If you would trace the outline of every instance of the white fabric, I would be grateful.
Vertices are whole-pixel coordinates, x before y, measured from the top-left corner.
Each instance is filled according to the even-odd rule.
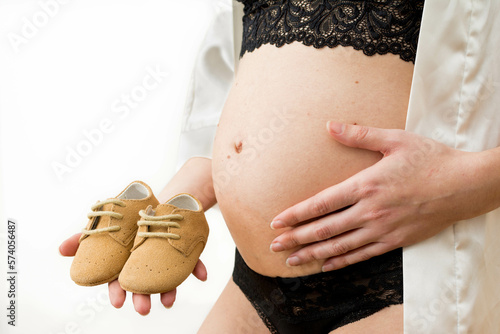
[[[500,64],[498,52],[500,45],[500,0],[426,0],[408,113],[407,130],[418,133],[464,151],[481,151],[500,145],[500,91]],[[500,242],[500,209],[482,216],[455,224],[438,235],[423,242],[404,249],[404,295],[405,333],[500,333]],[[186,105],[186,113],[180,147],[181,162],[193,155],[210,156],[217,121],[232,81],[232,71],[234,67],[233,46],[231,6],[222,9],[206,38],[193,74],[190,99]],[[233,37],[239,44],[240,36]]]
[[[407,130],[421,134],[463,151],[481,151],[500,146],[500,56],[498,52],[500,45],[500,1],[480,0],[426,0],[424,10],[407,121]],[[405,333],[500,333],[500,242],[500,209],[483,216],[458,223],[432,238],[404,250],[404,277]]]
[[[143,184],[139,183],[132,183],[116,198],[120,199],[133,200],[138,200],[143,199],[149,196],[149,191]]]
[[[194,156],[211,157],[213,140],[222,109],[234,77],[233,32],[232,7],[231,0],[211,0],[210,5],[213,11],[212,20],[198,51],[198,55],[192,71],[183,116],[181,134],[179,146],[178,169],[188,159]]]
[[[191,195],[187,194],[181,194],[176,196],[167,202],[166,203],[166,204],[170,204],[177,207],[181,209],[196,211],[200,210],[200,207],[198,203]]]

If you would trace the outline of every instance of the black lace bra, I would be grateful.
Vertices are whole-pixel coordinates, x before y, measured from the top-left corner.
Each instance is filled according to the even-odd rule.
[[[246,51],[251,52],[262,45],[270,43],[279,47],[297,41],[309,46],[312,45],[316,48],[341,46],[350,46],[357,50],[363,50],[364,54],[368,55],[392,53],[398,55],[405,61],[415,61],[416,52],[424,1],[420,0],[236,0],[244,4],[243,31],[240,59]]]

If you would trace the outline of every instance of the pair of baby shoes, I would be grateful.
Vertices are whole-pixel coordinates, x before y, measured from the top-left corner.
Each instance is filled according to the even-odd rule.
[[[190,194],[178,194],[165,203],[160,205],[149,186],[142,182],[134,181],[117,196],[95,204],[91,207],[92,212],[88,214],[89,222],[82,232],[79,246],[71,267],[70,274],[75,283],[85,286],[94,286],[112,281],[117,278],[123,289],[136,293],[149,294],[168,292],[180,285],[192,272],[206,244],[209,232],[209,228],[200,202]]]

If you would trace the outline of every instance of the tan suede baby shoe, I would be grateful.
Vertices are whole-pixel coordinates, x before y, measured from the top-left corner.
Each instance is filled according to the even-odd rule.
[[[157,206],[155,210],[150,207],[140,213],[142,220],[137,223],[139,227],[131,255],[120,273],[119,282],[122,288],[135,293],[146,294],[151,294],[167,292],[172,290],[182,283],[192,272],[206,244],[209,232],[209,228],[200,202],[190,194],[178,194],[165,203]]]
[[[149,186],[142,182],[134,181],[115,198],[111,198],[97,203],[91,207],[92,212],[88,214],[89,221],[80,238],[77,252],[73,260],[70,272],[72,280],[79,285],[92,286],[109,282],[117,278],[129,256],[137,230],[137,222],[140,218],[139,211],[151,205],[156,206],[159,202],[154,196]]]

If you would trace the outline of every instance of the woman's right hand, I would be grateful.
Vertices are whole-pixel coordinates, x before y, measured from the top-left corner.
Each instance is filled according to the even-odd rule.
[[[125,302],[126,296],[126,291],[122,289],[117,279],[108,284],[110,303],[116,308],[121,308]],[[150,312],[151,304],[150,295],[139,294],[133,293],[133,302],[135,310],[142,315],[146,315]],[[69,238],[62,243],[59,248],[60,254],[64,256],[74,256],[78,248],[79,244],[80,233],[78,233]],[[176,297],[176,290],[174,290],[160,294],[161,303],[167,308],[172,307]],[[207,278],[207,273],[206,268],[202,262],[199,259],[193,271],[194,276],[204,282]]]

